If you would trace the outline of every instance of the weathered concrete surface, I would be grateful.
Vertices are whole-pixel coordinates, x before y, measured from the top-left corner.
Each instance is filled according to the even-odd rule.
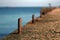
[[[11,34],[6,37],[3,38],[3,40],[60,40],[60,8],[57,8],[55,9],[50,12],[49,12],[41,18],[38,18],[36,19],[34,24],[28,23],[23,27],[23,32],[20,36],[20,34]]]
[[[53,10],[54,9],[56,8],[54,7],[50,8],[42,8],[40,12],[41,12],[41,14],[45,13],[45,14]]]
[[[40,13],[40,17],[44,16],[45,15],[49,12],[56,8],[57,7],[50,7],[52,8],[46,7],[48,8],[41,8]]]

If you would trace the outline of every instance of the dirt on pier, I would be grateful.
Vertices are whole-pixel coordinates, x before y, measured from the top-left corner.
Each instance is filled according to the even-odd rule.
[[[3,38],[2,40],[60,40],[60,8],[57,8],[55,9],[50,12],[49,12],[45,15],[44,15],[40,18],[38,18],[36,19],[34,24],[30,23],[28,23],[23,27],[23,31],[21,35],[19,34],[10,34]]]

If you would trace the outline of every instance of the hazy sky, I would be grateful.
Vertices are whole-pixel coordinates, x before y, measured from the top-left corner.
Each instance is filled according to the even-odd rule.
[[[9,7],[27,7],[30,6],[28,7],[32,6],[30,7],[34,6],[38,6],[36,7],[43,6],[48,6],[48,3],[50,3],[54,6],[59,6],[60,4],[60,0],[0,0],[0,7],[3,7],[1,6],[6,7],[6,6]]]

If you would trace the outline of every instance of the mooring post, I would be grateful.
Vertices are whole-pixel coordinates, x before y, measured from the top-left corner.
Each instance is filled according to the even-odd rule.
[[[42,16],[42,11],[40,11],[40,19]]]
[[[18,33],[21,34],[22,32],[22,18],[19,18],[18,21]]]
[[[34,23],[35,22],[34,17],[35,15],[33,13],[32,18],[32,23]]]
[[[40,17],[41,19],[42,15],[40,12]]]

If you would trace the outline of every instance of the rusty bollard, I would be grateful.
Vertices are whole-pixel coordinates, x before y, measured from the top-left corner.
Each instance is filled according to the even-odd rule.
[[[40,10],[40,19],[42,16],[42,12]]]
[[[22,18],[19,18],[18,21],[18,34],[21,34],[22,32]]]
[[[35,22],[34,17],[35,15],[33,13],[32,18],[32,23],[34,23]]]
[[[40,14],[40,19],[42,16],[42,14]]]

